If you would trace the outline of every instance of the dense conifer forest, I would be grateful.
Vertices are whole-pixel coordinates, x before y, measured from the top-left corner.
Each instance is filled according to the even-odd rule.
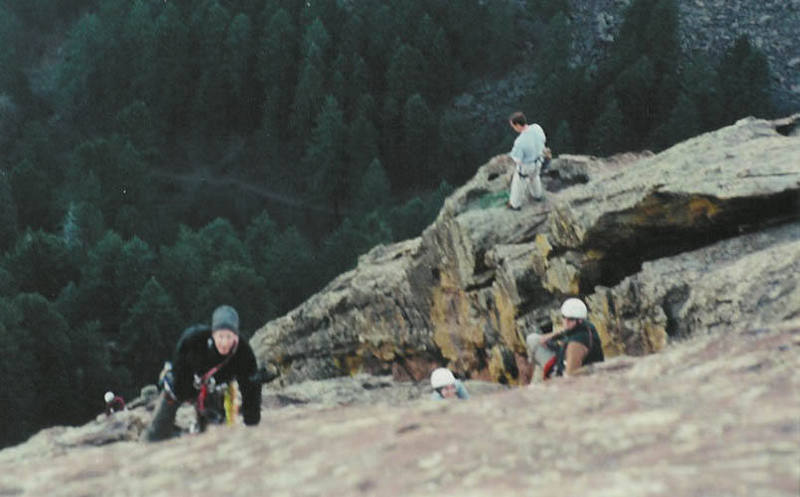
[[[770,115],[767,60],[742,37],[717,61],[679,51],[675,0],[633,0],[617,38],[602,61],[587,67],[570,63],[571,26],[568,0],[311,0],[0,0],[0,335],[6,356],[0,364],[1,404],[0,446],[19,442],[46,425],[83,423],[102,410],[102,393],[110,389],[129,398],[154,380],[183,328],[195,322],[207,322],[214,307],[224,302],[237,306],[247,333],[291,309],[340,273],[354,266],[358,256],[374,246],[416,236],[434,219],[444,198],[491,156],[508,150],[514,135],[502,119],[489,131],[474,124],[471,115],[452,102],[476,81],[499,78],[522,63],[535,70],[535,80],[518,106],[543,126],[556,153],[606,154],[647,148],[655,150],[747,115]]]

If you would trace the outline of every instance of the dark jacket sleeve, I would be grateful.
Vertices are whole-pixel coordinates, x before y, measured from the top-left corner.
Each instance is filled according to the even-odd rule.
[[[254,377],[257,371],[257,363],[252,349],[246,339],[241,339],[236,355],[236,378],[240,388],[242,397],[242,414],[246,425],[256,425],[260,422],[262,394],[261,391],[261,383]]]
[[[174,392],[179,401],[189,400],[197,394],[194,386],[194,373],[198,362],[202,362],[201,356],[206,345],[207,336],[210,332],[210,328],[206,325],[194,325],[183,331],[176,347],[173,358],[173,382]]]

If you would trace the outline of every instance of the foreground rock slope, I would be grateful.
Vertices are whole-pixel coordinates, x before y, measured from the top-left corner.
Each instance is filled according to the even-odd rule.
[[[155,444],[123,442],[97,447],[65,444],[64,432],[43,432],[26,444],[0,451],[0,495],[70,497],[89,496],[185,496],[208,495],[253,496],[417,496],[580,495],[670,497],[706,495],[754,497],[795,497],[800,491],[800,379],[800,320],[769,327],[720,330],[669,344],[661,353],[641,358],[617,357],[579,376],[479,395],[468,401],[439,402],[420,400],[397,404],[389,402],[333,407],[266,409],[259,427],[213,427],[207,433]]]
[[[507,384],[527,384],[531,375],[524,348],[524,336],[536,329],[551,329],[555,310],[566,295],[582,295],[590,305],[590,319],[599,327],[607,356],[648,354],[662,349],[672,340],[715,329],[780,322],[800,316],[800,134],[797,116],[775,121],[748,119],[687,141],[658,154],[626,154],[606,159],[580,156],[559,156],[545,178],[550,191],[546,202],[529,204],[517,213],[504,208],[503,199],[511,169],[507,156],[498,156],[479,169],[473,179],[449,197],[435,222],[419,238],[376,248],[359,260],[358,268],[344,274],[292,312],[263,326],[251,342],[261,362],[278,365],[284,383],[362,373],[393,374],[395,378],[424,379],[435,365],[444,364],[465,377]]]

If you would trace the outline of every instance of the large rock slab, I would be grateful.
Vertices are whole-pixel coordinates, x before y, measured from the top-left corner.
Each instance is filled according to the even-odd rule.
[[[641,355],[662,349],[669,340],[682,339],[693,334],[727,330],[747,326],[755,327],[800,318],[800,223],[794,223],[719,242],[703,249],[644,263],[641,272],[627,278],[613,288],[597,287],[588,300],[591,311],[590,319],[596,324],[604,342],[605,350],[612,355],[622,353]]]
[[[771,318],[775,320],[794,316],[800,306],[787,275],[797,267],[790,264],[777,271],[765,271],[764,257],[794,258],[794,248],[749,250],[749,237],[728,249],[729,255],[706,267],[705,278],[692,279],[691,263],[668,260],[684,254],[689,262],[715,258],[720,249],[702,249],[800,220],[800,137],[795,131],[800,115],[777,121],[743,119],[732,126],[696,137],[660,153],[623,154],[609,158],[566,156],[557,158],[544,178],[550,192],[544,203],[529,203],[519,213],[503,208],[512,166],[506,155],[495,157],[479,169],[474,178],[447,199],[437,219],[419,238],[377,248],[360,258],[358,267],[332,281],[326,288],[287,315],[267,324],[251,340],[260,360],[277,365],[287,383],[361,373],[392,374],[399,379],[424,379],[435,365],[446,365],[465,377],[509,384],[526,384],[533,373],[525,355],[524,336],[535,329],[551,329],[559,302],[571,294],[586,297],[605,340],[607,355],[648,353],[662,349],[669,340],[713,327],[724,311],[708,313],[722,292],[736,303],[736,320],[744,323],[767,322],[768,306],[744,306],[748,293],[777,291],[788,310]],[[748,275],[747,284],[713,286],[727,273],[724,265],[736,266],[736,274]],[[647,280],[671,277],[675,286],[647,284]],[[692,287],[691,295],[680,289]]]
[[[691,139],[650,158],[637,162],[632,168],[598,176],[593,181],[563,191],[549,219],[548,243],[558,252],[578,253],[576,272],[579,286],[584,293],[590,293],[595,284],[612,285],[638,270],[642,262],[704,246],[717,240],[760,229],[771,223],[797,219],[800,205],[800,138],[780,134],[775,123],[747,118],[732,126]]]

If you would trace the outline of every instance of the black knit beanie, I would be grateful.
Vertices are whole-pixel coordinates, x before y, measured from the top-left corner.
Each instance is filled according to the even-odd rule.
[[[239,317],[237,311],[232,307],[228,305],[223,305],[215,309],[212,316],[212,331],[223,329],[228,329],[238,334],[239,334]]]

